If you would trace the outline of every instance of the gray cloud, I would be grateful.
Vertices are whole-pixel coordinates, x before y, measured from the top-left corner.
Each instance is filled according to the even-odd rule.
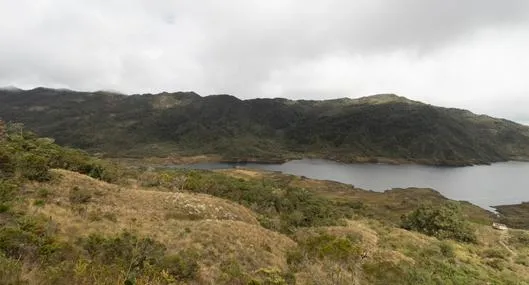
[[[0,0],[0,85],[16,85],[27,89],[39,85],[87,90],[110,89],[129,93],[180,90],[194,90],[202,94],[229,93],[243,98],[266,97],[313,98],[357,97],[382,92],[391,92],[441,105],[469,108],[476,111],[523,121],[529,118],[529,113],[519,102],[529,97],[529,85],[524,75],[529,73],[529,60],[525,53],[529,48],[529,0],[443,0],[359,0],[305,1],[297,0],[267,1],[245,0],[217,1],[175,1],[119,0],[67,1]]]

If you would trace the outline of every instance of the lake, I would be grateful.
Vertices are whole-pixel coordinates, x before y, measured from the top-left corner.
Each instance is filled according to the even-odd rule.
[[[467,167],[441,167],[418,165],[353,164],[348,164],[318,159],[303,159],[291,161],[283,164],[269,164],[247,163],[242,164],[226,163],[203,163],[187,165],[178,165],[174,167],[180,167],[200,169],[213,169],[232,168],[238,166],[246,168],[268,170],[309,177],[314,179],[331,180],[353,185],[366,190],[381,191],[396,188],[418,187],[435,189],[448,198],[456,200],[465,200],[489,210],[495,205],[515,204],[525,201],[529,201],[529,162],[509,162]]]

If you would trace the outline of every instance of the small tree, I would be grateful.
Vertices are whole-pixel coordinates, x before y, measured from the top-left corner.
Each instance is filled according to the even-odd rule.
[[[409,214],[402,217],[402,227],[408,230],[412,230],[423,233],[427,235],[434,236],[440,239],[452,239],[464,242],[476,242],[476,236],[468,221],[466,221],[461,211],[459,204],[455,202],[448,202],[439,206],[427,205],[423,205]]]

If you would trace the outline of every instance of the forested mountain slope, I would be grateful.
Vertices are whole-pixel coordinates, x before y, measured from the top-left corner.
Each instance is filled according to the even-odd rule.
[[[40,135],[52,137],[59,143],[113,156],[151,156],[217,154],[228,160],[270,160],[309,156],[328,158],[350,162],[376,161],[413,162],[429,164],[463,165],[529,158],[529,128],[510,121],[479,115],[463,110],[437,107],[389,94],[371,96],[358,99],[341,99],[320,101],[276,99],[259,99],[243,100],[227,95],[200,96],[192,92],[187,92],[135,95],[130,96],[105,92],[90,93],[40,88],[30,90],[0,90],[0,117],[5,120],[21,122]]]

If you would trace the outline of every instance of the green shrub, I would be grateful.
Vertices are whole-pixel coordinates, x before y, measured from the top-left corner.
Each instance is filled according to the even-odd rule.
[[[18,258],[22,257],[30,259],[34,261],[37,260],[46,261],[52,259],[57,260],[61,259],[59,252],[63,245],[55,240],[55,236],[56,228],[53,222],[41,216],[32,217],[26,216],[22,216],[14,220],[8,225],[0,228],[0,251],[8,257]]]
[[[245,272],[240,264],[237,260],[231,260],[220,263],[220,267],[222,274],[220,279],[224,282],[221,284],[248,284],[252,280],[250,276]]]
[[[510,233],[509,242],[511,244],[518,248],[522,248],[529,247],[529,233],[525,231],[510,230],[509,233]]]
[[[0,251],[3,252],[6,256],[18,258],[20,256],[24,256],[28,254],[28,251],[32,249],[32,246],[35,242],[35,236],[30,233],[23,230],[18,227],[14,226],[8,226],[0,228]]]
[[[295,276],[292,274],[285,274],[280,270],[276,268],[262,268],[253,273],[252,279],[251,279],[248,284],[263,285],[280,285],[295,284]]]
[[[452,258],[455,257],[454,249],[453,245],[446,241],[442,241],[439,246],[440,247],[440,251],[443,256],[448,258]]]
[[[0,203],[4,203],[9,202],[15,198],[18,188],[18,186],[11,180],[4,180],[0,179]]]
[[[362,250],[355,237],[339,237],[325,233],[321,233],[300,242],[300,246],[305,253],[310,257],[321,259],[328,258],[332,260],[346,262],[353,262],[361,258]]]
[[[510,252],[505,249],[501,248],[488,248],[481,253],[481,256],[485,258],[495,258],[500,259],[507,260],[510,255]]]
[[[87,253],[90,258],[104,264],[116,264],[129,265],[135,268],[143,268],[147,264],[159,264],[164,257],[165,247],[164,245],[149,238],[140,238],[128,232],[124,232],[118,236],[107,238],[96,234],[92,234],[86,238],[80,240],[80,244]]]
[[[53,139],[45,138],[39,138],[32,133],[23,130],[24,127],[8,128],[8,134],[6,138],[0,142],[0,179],[13,177],[16,173],[19,177],[26,179],[40,181],[47,181],[51,179],[49,168],[61,168],[85,174],[95,178],[109,182],[116,181],[119,176],[119,168],[115,165],[110,163],[90,156],[86,153],[82,151],[60,146],[54,143]]]
[[[422,233],[442,239],[448,238],[464,242],[476,242],[477,239],[473,230],[470,225],[465,219],[458,204],[454,202],[448,202],[440,206],[424,205],[420,206],[420,207],[402,218],[402,226],[404,229],[417,231]]]
[[[300,249],[295,249],[297,250],[292,250],[288,252],[286,257],[287,259],[287,264],[290,266],[295,268],[299,266],[303,261],[305,257],[305,256],[304,252]]]
[[[163,261],[162,266],[171,276],[178,280],[187,280],[194,279],[197,274],[199,269],[198,260],[198,254],[192,250],[187,250],[179,253],[175,255],[166,256]]]
[[[15,198],[18,190],[18,185],[16,184],[11,180],[6,180],[0,179],[0,213],[2,213],[7,212],[10,208],[12,200]]]
[[[48,158],[42,155],[37,154],[29,152],[24,152],[17,156],[16,155],[17,163],[17,169],[21,174],[25,178],[31,180],[42,181],[46,181],[50,180],[51,176],[49,172],[49,162]]]
[[[264,179],[260,182],[243,180],[212,172],[189,170],[177,170],[173,171],[166,171],[158,175],[166,177],[178,176],[180,181],[185,181],[184,188],[191,191],[208,194],[237,202],[261,214],[260,221],[262,226],[274,230],[286,233],[291,233],[298,227],[338,225],[342,219],[352,217],[355,209],[351,206],[359,206],[334,201],[318,195],[310,191],[289,185],[290,180],[286,179],[284,181],[268,179]]]

